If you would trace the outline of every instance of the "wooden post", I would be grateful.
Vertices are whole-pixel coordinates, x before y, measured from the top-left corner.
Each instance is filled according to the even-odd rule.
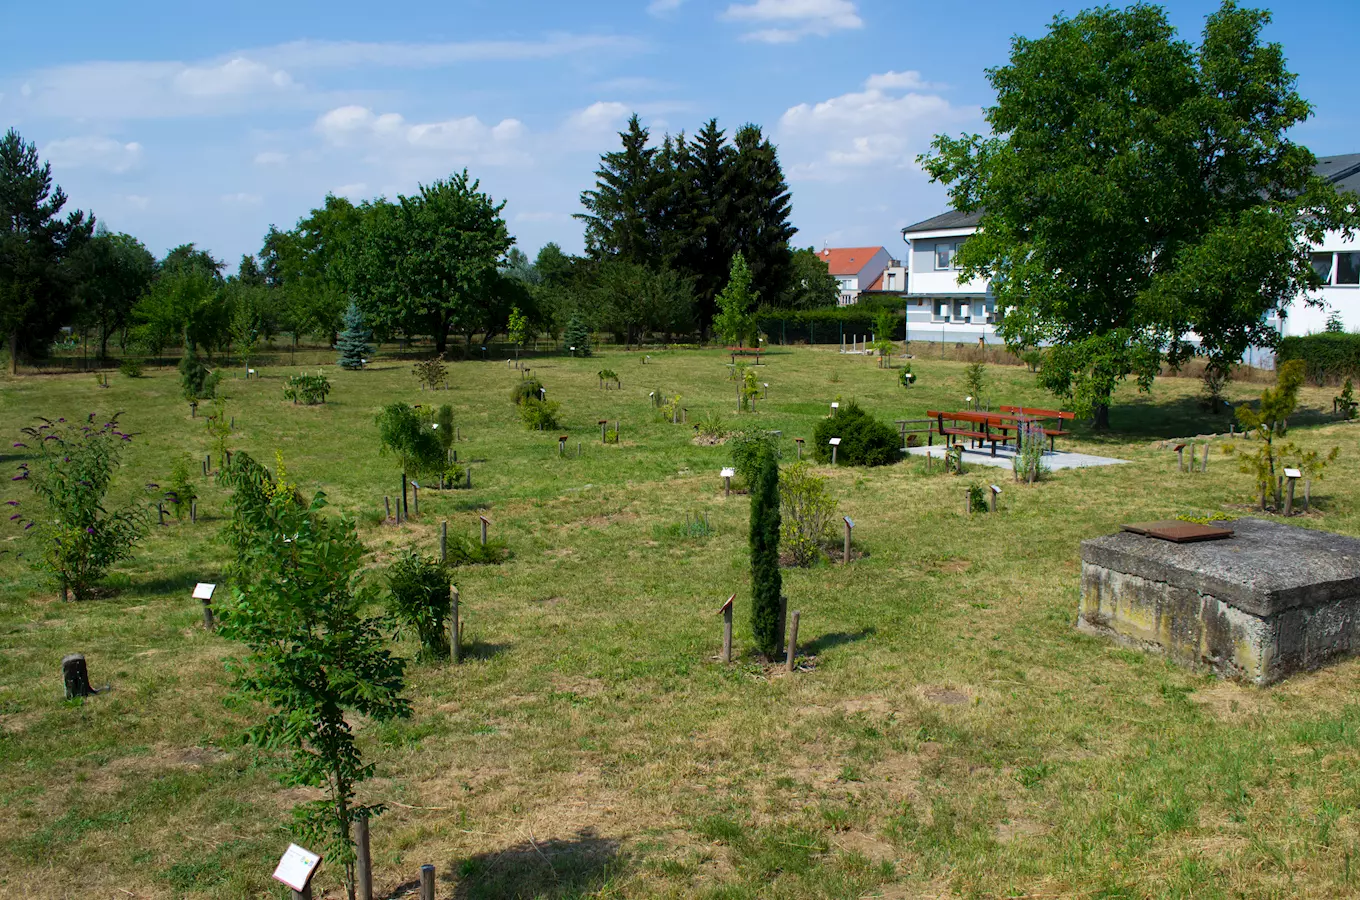
[[[65,690],[66,699],[74,699],[94,695],[94,691],[90,685],[85,657],[81,654],[72,654],[64,657],[61,662],[61,666]]]
[[[1184,458],[1184,454],[1185,444],[1175,446],[1175,451],[1178,455],[1178,459],[1179,471],[1183,473],[1185,471]]]
[[[990,485],[990,510],[993,514],[997,512],[998,500],[1001,490],[998,485]]]
[[[733,608],[735,594],[732,594],[724,604],[720,611],[723,616],[724,623],[721,661],[725,664],[730,664],[732,654]]]
[[[607,420],[599,420],[598,424],[600,425],[601,433],[601,440],[602,444],[606,443]]]
[[[481,545],[486,547],[488,540],[488,532],[489,520],[483,516],[479,516],[481,528]]]
[[[615,443],[617,444],[621,443],[621,421],[616,419],[615,436]]]
[[[196,524],[196,500],[191,499],[190,504],[191,523]]]
[[[391,508],[390,497],[385,495],[384,499],[386,511],[385,520],[391,519]]]
[[[415,507],[415,515],[419,517],[419,486],[418,482],[412,481],[413,492],[413,496]]]
[[[440,563],[444,565],[447,561],[447,530],[448,524],[446,520],[441,523],[440,544]]]
[[[832,452],[831,463],[835,466],[837,459],[837,455],[838,447],[835,443],[832,446]]]
[[[208,464],[206,458],[203,462],[203,476],[206,478],[208,475]]]
[[[204,627],[206,631],[211,632],[215,631],[215,626],[214,615],[212,611],[210,599],[205,598],[201,600],[203,607],[203,615]]]
[[[369,829],[369,821],[367,815],[361,815],[355,821],[356,864],[355,877],[358,900],[373,900],[373,889]]]
[[[971,517],[972,513],[971,492],[969,489],[965,489],[965,515]]]
[[[799,438],[795,438],[796,447],[797,453],[797,459],[801,461],[801,457],[803,449],[804,439]]]
[[[1207,473],[1207,469],[1209,458],[1210,444],[1206,441],[1204,448],[1203,459],[1201,467],[1201,473]]]
[[[158,525],[165,526],[165,513],[162,501],[158,501],[157,505],[158,511]]]
[[[792,614],[791,623],[787,646],[786,670],[790,673],[794,672],[796,653],[797,641],[800,618],[800,611],[795,610]]]
[[[301,891],[295,890],[291,890],[293,900],[313,900],[313,895],[311,885],[309,882]]]
[[[730,488],[731,476],[724,476],[725,488],[725,492],[724,496],[726,497],[730,496]]]
[[[401,478],[401,483],[402,489],[400,515],[406,519],[409,519],[410,513],[408,501],[408,483],[407,474],[403,471]]]
[[[450,602],[450,621],[449,625],[451,654],[453,660],[456,664],[461,661],[461,634],[460,611],[460,592],[455,584],[451,587]]]
[[[559,441],[559,457],[565,457],[565,447],[569,436],[559,436],[558,443]]]
[[[1304,500],[1303,507],[1304,511],[1308,511],[1310,507],[1311,479],[1311,476],[1305,479]]]
[[[845,530],[843,554],[843,563],[848,564],[850,560],[851,545],[852,537],[853,522],[848,516],[843,518],[845,525]]]
[[[420,870],[420,896],[421,900],[435,900],[435,869],[434,865],[428,864],[423,864]]]
[[[1287,483],[1285,498],[1284,515],[1287,517],[1293,514],[1294,499],[1296,482],[1302,475],[1301,470],[1294,468],[1286,468],[1284,472]]]

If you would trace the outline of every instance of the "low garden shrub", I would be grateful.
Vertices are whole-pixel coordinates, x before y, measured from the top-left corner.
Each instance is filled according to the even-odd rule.
[[[522,400],[519,405],[520,417],[525,426],[533,430],[549,430],[561,428],[556,417],[560,409],[560,404],[553,401],[540,400],[535,397],[529,397]]]
[[[544,386],[537,378],[519,380],[511,389],[511,401],[517,404],[522,404],[527,398],[539,399]]]
[[[411,551],[407,551],[388,567],[387,578],[389,591],[388,608],[399,630],[408,630],[415,633],[422,645],[421,656],[432,658],[446,658],[450,652],[449,636],[447,632],[451,584],[448,569],[435,559],[423,557]]]
[[[327,395],[331,390],[331,384],[323,373],[319,372],[315,374],[296,374],[291,376],[286,380],[283,390],[284,397],[291,400],[295,404],[301,402],[306,405],[314,405],[324,403]]]
[[[818,462],[829,462],[831,458],[829,439],[839,437],[841,441],[836,456],[837,464],[874,466],[895,463],[900,457],[900,436],[896,430],[867,413],[853,400],[841,407],[837,414],[819,421],[814,430],[814,455]]]
[[[1276,352],[1277,368],[1287,362],[1297,360],[1303,362],[1305,378],[1319,386],[1329,383],[1340,383],[1342,379],[1360,377],[1360,333],[1333,332],[1329,331],[1302,336],[1290,336],[1282,338]]]
[[[779,478],[781,536],[784,548],[791,556],[795,565],[805,567],[817,561],[821,546],[835,537],[833,525],[837,515],[837,504],[827,489],[827,479],[813,473],[806,462],[800,461],[780,471]]]

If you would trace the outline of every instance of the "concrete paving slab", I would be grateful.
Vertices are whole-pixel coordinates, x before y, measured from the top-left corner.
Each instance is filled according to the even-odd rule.
[[[1127,460],[1103,457],[1068,451],[1046,451],[1043,455],[1045,465],[1049,471],[1078,468],[1127,464]],[[981,449],[965,447],[962,457],[964,465],[981,465],[1009,469],[1013,468],[1014,448],[998,446],[993,458],[989,446]],[[917,456],[929,456],[941,460],[946,452],[943,446],[909,447],[907,453]]]

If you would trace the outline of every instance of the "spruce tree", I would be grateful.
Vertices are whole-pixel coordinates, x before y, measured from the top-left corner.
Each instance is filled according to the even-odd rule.
[[[752,584],[752,632],[758,650],[767,657],[775,658],[782,649],[784,630],[784,616],[779,555],[780,526],[781,522],[778,480],[778,464],[773,450],[767,446],[761,449],[754,482],[751,486],[750,549]]]
[[[591,356],[590,334],[582,316],[574,312],[571,316],[564,332],[564,348],[574,348],[575,355],[586,357]]]
[[[340,355],[338,361],[340,367],[348,369],[362,369],[366,358],[372,353],[368,341],[371,335],[364,323],[364,318],[356,302],[352,299],[343,319],[344,329],[339,336],[337,345]]]
[[[581,204],[589,212],[575,214],[585,225],[585,241],[588,253],[594,258],[615,257],[642,264],[655,262],[657,254],[652,239],[648,214],[656,179],[654,159],[658,150],[647,146],[649,133],[635,113],[629,120],[627,131],[620,133],[623,149],[603,155],[600,168],[595,172],[597,180],[595,189],[581,192]]]
[[[729,216],[734,247],[744,255],[754,280],[765,297],[780,297],[787,291],[792,278],[792,256],[789,242],[797,230],[790,224],[790,193],[778,160],[776,149],[756,125],[746,125],[737,131],[733,141],[734,147],[727,184],[732,206]]]

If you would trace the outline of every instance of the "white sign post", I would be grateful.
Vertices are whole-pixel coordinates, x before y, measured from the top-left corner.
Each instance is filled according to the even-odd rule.
[[[991,495],[990,499],[991,501],[990,506],[991,512],[995,513],[997,510],[998,498],[1002,491],[998,485],[992,484],[990,488]]]
[[[206,630],[213,631],[215,626],[211,604],[216,585],[212,583],[197,583],[192,593],[192,597],[201,601],[203,605],[204,626]]]
[[[1285,501],[1284,516],[1290,516],[1293,512],[1293,505],[1296,481],[1302,476],[1301,470],[1296,468],[1285,468],[1284,473],[1287,480],[1287,489]]]
[[[854,522],[849,516],[843,517],[845,525],[845,533],[843,559],[844,564],[848,564],[850,560],[852,533]]]
[[[295,844],[290,844],[280,860],[272,876],[275,880],[284,884],[294,891],[295,897],[311,898],[310,882],[321,862],[321,856]]]
[[[836,465],[838,445],[839,446],[842,440],[838,437],[829,439],[829,444],[832,448],[832,454],[831,463]]]
[[[735,474],[735,469],[728,467],[726,467],[721,470],[721,477],[723,477],[725,482],[725,497],[730,495],[730,485],[731,479]]]

